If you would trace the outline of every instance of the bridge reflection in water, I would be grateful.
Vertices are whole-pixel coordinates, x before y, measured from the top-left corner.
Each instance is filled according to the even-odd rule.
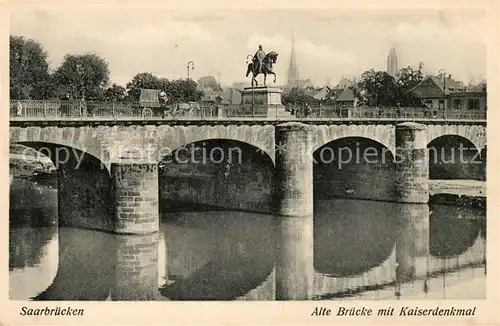
[[[25,223],[30,212],[34,212],[30,219],[57,220],[57,202],[51,209],[11,211],[11,219],[9,251],[10,299],[66,300],[273,300],[275,296],[274,267],[276,256],[274,217],[270,215],[227,211],[195,211],[171,212],[161,218],[161,232],[153,235],[116,235],[95,231]],[[393,298],[442,289],[442,298],[447,298],[443,281],[452,271],[458,271],[458,281],[473,277],[474,266],[485,266],[485,211],[451,206],[398,204],[382,202],[340,199],[315,201],[314,232],[314,297],[318,299],[355,297]],[[12,223],[23,217],[23,225]]]

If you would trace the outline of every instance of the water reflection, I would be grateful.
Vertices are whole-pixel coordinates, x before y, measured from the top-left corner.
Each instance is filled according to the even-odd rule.
[[[122,300],[156,300],[158,296],[158,248],[159,250],[158,242],[159,238],[157,233],[145,235],[119,235],[115,236],[115,256],[113,257],[114,265],[114,280],[112,283],[111,300],[121,301]]]
[[[10,297],[14,299],[57,300],[225,300],[241,299],[254,300],[272,300],[275,296],[274,265],[277,255],[275,218],[271,215],[226,211],[169,212],[163,215],[159,234],[143,236],[115,235],[94,231],[52,226],[48,227],[26,223],[40,218],[41,210],[34,206],[27,215],[22,215],[23,210],[13,210],[10,215],[9,254]],[[404,284],[418,279],[425,281],[434,274],[485,262],[485,221],[484,210],[437,205],[408,205],[369,201],[335,199],[315,201],[314,232],[314,295],[318,298],[337,298],[356,295],[372,290],[383,291],[384,287],[397,285],[390,290],[392,297],[409,293]],[[437,287],[431,283],[418,286],[418,292]],[[49,219],[55,219],[56,203],[52,201]]]
[[[168,252],[168,278],[174,282],[162,288],[162,295],[174,300],[229,300],[242,296],[264,283],[272,271],[275,259],[274,224],[272,215],[252,214],[248,213],[224,211],[213,211],[209,212],[187,212],[175,214],[175,221],[162,224]]]
[[[429,255],[429,240],[430,236],[429,219],[429,209],[428,205],[414,204],[402,204],[398,205],[399,227],[397,234],[396,249],[396,282],[401,283],[427,274],[427,259]]]
[[[481,224],[485,223],[484,215],[480,210],[468,208],[444,205],[434,205],[430,207],[432,211],[430,227],[430,254],[435,257],[448,258],[461,255],[475,243],[480,232]]]
[[[314,266],[316,271],[330,276],[345,277],[362,274],[368,270],[379,265],[387,259],[393,250],[396,241],[397,221],[395,213],[395,205],[391,203],[367,201],[338,199],[336,200],[318,200],[315,205],[314,228]]]
[[[420,278],[424,278],[423,291],[428,292],[427,278],[428,274],[428,266],[430,230],[429,209],[428,205],[416,204],[398,204],[399,228],[397,233],[396,250],[396,283],[395,296],[399,298],[402,294],[401,285],[406,282]]]
[[[35,296],[49,286],[56,275],[59,255],[58,254],[57,227],[25,227],[17,228],[11,227],[9,231],[9,286],[10,298],[14,300],[23,300]]]
[[[34,299],[37,300],[103,300],[107,298],[114,279],[114,235],[88,230],[65,228],[59,228],[58,235],[58,250],[59,258],[58,262],[57,273],[52,283],[46,290],[38,294]]]
[[[50,227],[57,224],[57,190],[42,186],[29,180],[13,178],[10,188],[9,215],[9,223],[11,228],[20,227]]]

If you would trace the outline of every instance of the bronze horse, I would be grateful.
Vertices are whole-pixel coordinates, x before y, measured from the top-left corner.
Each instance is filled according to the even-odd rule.
[[[266,84],[267,75],[274,75],[274,82],[276,82],[276,74],[272,70],[272,65],[275,64],[278,56],[278,53],[271,51],[265,57],[262,61],[263,65],[262,69],[259,69],[259,62],[257,61],[250,63],[247,68],[246,76],[247,78],[251,72],[252,74],[252,87],[255,81],[256,86],[258,86],[258,82],[257,82],[256,78],[260,73],[264,74],[264,87]]]

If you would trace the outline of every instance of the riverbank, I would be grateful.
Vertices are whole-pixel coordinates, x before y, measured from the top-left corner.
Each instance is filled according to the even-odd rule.
[[[429,184],[430,202],[435,204],[454,205],[471,207],[484,208],[486,207],[486,181],[472,180],[430,180]]]

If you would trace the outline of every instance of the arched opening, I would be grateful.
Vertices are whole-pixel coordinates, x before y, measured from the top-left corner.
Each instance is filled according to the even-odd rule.
[[[160,178],[159,183],[161,203],[160,207],[166,205],[170,208],[183,207],[207,207],[265,213],[269,213],[271,209],[272,180],[274,173],[273,162],[269,156],[253,146],[242,142],[224,139],[213,139],[200,141],[183,146],[173,151],[162,159],[161,166],[159,173]]]
[[[82,228],[102,229],[110,227],[113,223],[109,173],[101,162],[93,156],[73,148],[57,144],[41,142],[21,142],[11,144],[10,172],[11,176],[10,194],[9,237],[9,263],[10,297],[14,299],[67,300],[82,298],[84,284],[96,283],[95,275],[104,273],[111,276],[112,268],[103,262],[112,262],[112,244],[109,240],[104,243],[100,232],[84,230]],[[85,232],[95,234],[78,237]],[[73,247],[77,247],[81,250],[76,253]],[[79,281],[75,283],[75,274]]]
[[[384,201],[392,200],[392,181],[394,168],[393,155],[387,147],[370,139],[359,137],[348,137],[335,140],[320,147],[313,154],[314,161],[313,170],[314,212],[314,268],[321,276],[316,278],[316,287],[328,292],[316,294],[323,295],[355,289],[361,282],[367,286],[374,286],[392,281],[393,277],[393,269],[388,267],[396,244],[397,224],[395,205]],[[331,289],[331,277],[339,279]],[[338,287],[338,282],[352,284],[346,285],[344,289]],[[368,281],[365,276],[369,271],[371,276]],[[376,202],[367,200],[380,200]]]
[[[57,171],[51,159],[42,153],[38,152],[33,148],[18,144],[11,144],[10,149],[9,161],[10,183],[10,206],[9,204],[11,226],[52,226],[57,227]]]
[[[446,135],[433,139],[427,146],[429,153],[429,178],[441,180],[485,180],[485,162],[481,158],[480,151],[471,141],[464,137],[456,135]]]
[[[245,298],[263,300],[271,298],[273,285],[271,276],[275,259],[275,238],[274,217],[270,214],[272,201],[272,184],[274,169],[272,160],[257,148],[241,142],[224,139],[212,139],[192,143],[175,150],[163,159],[160,164],[164,166],[159,172],[161,231],[163,235],[160,239],[160,258],[162,251],[166,251],[164,262],[160,264],[160,274],[165,275],[160,293],[172,300],[229,300],[244,296]]]
[[[393,194],[394,157],[390,150],[380,143],[370,139],[359,137],[348,137],[335,140],[320,147],[314,153],[314,191],[315,199],[338,197],[343,198],[351,198],[375,200],[392,200]]]

